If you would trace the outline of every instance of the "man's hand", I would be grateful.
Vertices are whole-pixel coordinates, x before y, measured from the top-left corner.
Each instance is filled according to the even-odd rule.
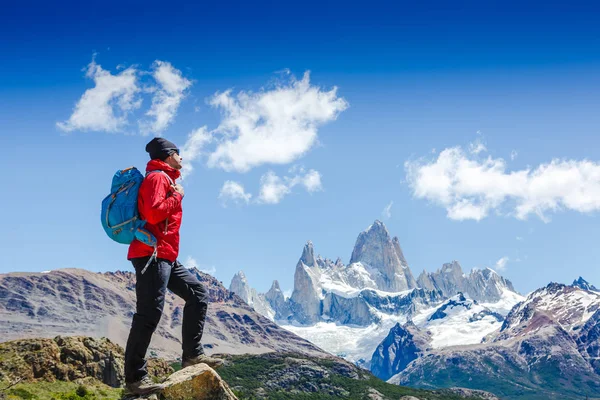
[[[176,184],[172,185],[173,190],[177,192],[183,197],[184,197],[184,188],[179,184]]]

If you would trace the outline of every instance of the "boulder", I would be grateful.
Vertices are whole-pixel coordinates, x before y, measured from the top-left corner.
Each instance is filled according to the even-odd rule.
[[[171,375],[163,384],[162,396],[167,400],[232,400],[237,398],[228,386],[212,368],[205,364],[198,364],[183,369]]]

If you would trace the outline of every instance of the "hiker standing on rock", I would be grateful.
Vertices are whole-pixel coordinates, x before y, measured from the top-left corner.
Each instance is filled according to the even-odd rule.
[[[141,219],[147,221],[145,228],[157,238],[156,254],[155,249],[137,240],[131,242],[128,253],[128,258],[132,263],[136,272],[136,290],[137,304],[125,352],[125,370],[126,390],[132,394],[141,395],[160,390],[162,386],[153,382],[147,373],[145,356],[153,334],[161,318],[167,289],[185,300],[182,329],[183,346],[182,363],[183,368],[203,362],[213,367],[221,366],[222,361],[205,355],[201,344],[207,309],[208,296],[205,288],[192,273],[177,260],[179,249],[179,233],[182,217],[182,200],[184,196],[184,188],[175,182],[180,176],[182,158],[176,145],[163,138],[154,138],[147,144],[146,149],[151,159],[147,165],[145,178],[140,186],[138,198],[138,209]]]

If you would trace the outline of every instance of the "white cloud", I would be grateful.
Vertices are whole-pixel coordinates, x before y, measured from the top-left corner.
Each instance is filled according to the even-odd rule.
[[[75,106],[73,113],[68,120],[56,124],[58,128],[66,132],[70,132],[75,130],[88,131],[120,132],[128,123],[127,119],[130,112],[140,107],[142,101],[137,96],[139,89],[136,69],[131,67],[126,69],[115,75],[105,70],[93,60],[86,69],[86,77],[92,79],[95,84],[94,88],[86,90]]]
[[[302,186],[310,193],[317,191],[322,190],[321,176],[319,172],[311,169],[307,172],[302,168],[292,168],[289,172],[298,172],[294,177],[285,176],[281,178],[272,171],[269,171],[261,177],[260,184],[260,191],[258,199],[258,203],[273,204],[278,204],[287,194],[291,193],[292,188],[298,185]]]
[[[219,197],[223,202],[224,204],[229,201],[232,201],[238,203],[240,202],[248,204],[252,196],[250,193],[246,193],[244,187],[240,183],[233,181],[226,181],[223,186],[220,192]]]
[[[303,167],[298,169],[293,169],[293,171],[297,171],[296,175],[292,177],[284,177],[284,179],[287,183],[287,185],[290,189],[297,185],[302,185],[310,193],[322,190],[321,174],[317,171],[312,169],[307,172],[306,173]]]
[[[203,266],[200,266],[194,258],[190,256],[189,255],[183,263],[184,267],[188,268],[189,269],[195,268],[202,272],[209,274],[214,276],[216,272],[216,267],[214,266],[207,267]]]
[[[193,268],[198,268],[198,264],[196,260],[193,257],[189,256],[185,259],[185,260],[183,264],[185,267],[190,269]]]
[[[178,107],[185,96],[188,88],[192,85],[191,81],[183,77],[181,71],[175,68],[168,62],[158,60],[154,62],[152,76],[159,85],[154,91],[151,108],[146,112],[146,116],[150,117],[151,121],[145,120],[140,122],[140,128],[142,133],[146,135],[152,133],[159,134],[167,128],[174,118],[177,112]]]
[[[504,271],[509,260],[510,259],[506,256],[504,256],[496,262],[495,269],[498,271]]]
[[[476,141],[469,144],[469,149],[470,153],[477,155],[478,154],[487,151],[487,149],[483,142],[479,139],[476,140]]]
[[[510,155],[510,159],[513,160],[517,158],[518,154],[518,153],[516,150],[512,150]]]
[[[429,200],[446,208],[448,217],[452,219],[461,220],[467,219],[480,220],[488,216],[492,210],[502,214],[506,210],[508,214],[524,220],[531,214],[535,214],[544,221],[548,222],[547,213],[564,209],[585,212],[600,210],[600,163],[584,160],[553,160],[549,163],[540,165],[536,168],[507,172],[505,162],[502,158],[495,159],[491,157],[481,161],[469,158],[460,147],[446,149],[440,153],[437,159],[432,161],[419,160],[406,162],[405,167],[409,184],[415,197]]]
[[[288,289],[283,291],[284,298],[287,299],[291,297],[293,290],[294,289]]]
[[[393,204],[393,201],[389,201],[391,202],[386,206],[382,212],[382,215],[386,218],[391,218],[391,208]]]
[[[271,90],[262,90],[256,93],[241,91],[234,97],[231,90],[215,94],[210,100],[211,106],[222,109],[223,119],[214,133],[223,135],[223,139],[208,159],[208,166],[219,167],[227,171],[245,172],[262,164],[287,164],[299,158],[312,148],[317,140],[317,128],[321,125],[337,118],[338,114],[347,108],[348,104],[344,99],[337,96],[337,88],[326,91],[310,84],[309,73],[306,71],[302,80],[296,80],[292,77],[289,83],[281,85]]]
[[[275,204],[279,203],[284,196],[290,193],[290,189],[287,184],[285,184],[281,178],[277,176],[274,172],[270,171],[261,177],[260,184],[261,184],[259,196],[259,201],[263,203],[271,204]]]
[[[213,138],[212,133],[208,131],[205,126],[192,131],[188,136],[188,138],[181,150],[181,154],[183,166],[181,173],[183,179],[190,174],[193,170],[192,162],[199,158],[203,150],[208,143],[212,142]]]
[[[210,275],[213,276],[216,274],[216,267],[214,266],[207,266],[209,267],[205,267],[199,268],[200,271]]]
[[[523,237],[519,236],[517,236],[516,239],[518,241],[523,241]]]

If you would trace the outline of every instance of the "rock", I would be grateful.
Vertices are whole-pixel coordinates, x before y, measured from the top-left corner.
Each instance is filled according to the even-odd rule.
[[[271,287],[267,293],[265,294],[265,298],[275,313],[275,320],[285,320],[290,314],[289,304],[286,300],[284,295],[280,288],[278,281],[274,280]]]
[[[424,270],[418,277],[417,282],[420,287],[430,290],[440,290],[445,297],[452,297],[459,293],[467,294],[469,298],[482,302],[495,302],[501,299],[504,291],[507,290],[516,293],[512,283],[489,268],[481,270],[477,269],[473,269],[468,275],[464,274],[461,266],[456,260],[449,263],[445,263],[440,270],[432,273],[428,273]]]
[[[242,299],[258,313],[268,318],[273,321],[276,313],[269,303],[264,294],[260,294],[253,288],[249,286],[247,279],[242,270],[236,273],[232,279],[229,290],[237,295]]]
[[[600,290],[593,285],[588,282],[583,278],[580,276],[579,278],[573,281],[572,286],[575,286],[585,290],[597,292],[600,292]]]
[[[313,276],[318,268],[316,261],[314,259],[314,251],[312,243],[309,241],[305,246],[303,250],[302,256],[296,267],[294,278],[294,290],[290,299],[290,308],[295,317],[300,323],[307,324],[312,324],[319,321],[321,314],[320,290],[317,285]]]
[[[419,398],[412,396],[404,396],[399,399],[401,400],[420,400]]]
[[[229,291],[235,293],[247,303],[252,306],[252,296],[251,289],[247,281],[247,279],[243,271],[238,271],[233,277],[229,287]]]
[[[232,400],[237,398],[227,385],[212,368],[205,364],[199,364],[185,368],[173,374],[163,383],[164,387],[161,394],[167,400]]]
[[[404,257],[397,238],[392,239],[389,234],[384,224],[380,221],[376,220],[369,228],[359,234],[351,257],[350,264],[359,263],[363,265],[369,270],[377,271],[372,274],[374,279],[377,284],[378,289],[391,292],[398,292],[417,287],[417,284]]]
[[[371,372],[376,376],[383,380],[387,380],[396,374],[405,369],[408,364],[423,354],[428,347],[430,339],[425,332],[421,332],[415,325],[410,322],[403,327],[398,322],[390,331],[388,335],[379,345],[376,349],[372,357],[371,364]]]

